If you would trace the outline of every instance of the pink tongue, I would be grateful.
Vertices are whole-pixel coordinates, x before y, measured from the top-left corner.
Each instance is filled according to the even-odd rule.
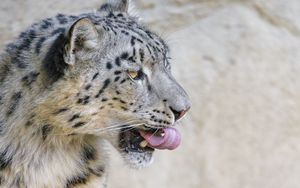
[[[164,136],[157,136],[151,133],[140,131],[141,136],[147,141],[149,146],[158,149],[167,149],[172,150],[178,147],[181,141],[181,136],[177,129],[171,128],[165,128],[161,130],[164,132]]]

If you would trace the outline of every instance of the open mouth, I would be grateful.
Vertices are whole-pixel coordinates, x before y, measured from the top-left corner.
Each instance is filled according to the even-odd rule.
[[[146,127],[146,129],[139,129],[137,128],[133,129],[131,128],[123,129],[120,134],[120,147],[125,150],[123,151],[130,152],[153,152],[155,148],[156,149],[167,149],[172,150],[177,148],[180,144],[181,140],[181,136],[179,132],[174,128],[169,127],[165,128],[152,128]]]

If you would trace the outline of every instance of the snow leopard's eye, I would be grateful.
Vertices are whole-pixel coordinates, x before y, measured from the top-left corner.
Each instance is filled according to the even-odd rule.
[[[132,80],[138,80],[143,79],[145,75],[142,70],[136,71],[132,70],[128,70],[127,72],[129,76]]]

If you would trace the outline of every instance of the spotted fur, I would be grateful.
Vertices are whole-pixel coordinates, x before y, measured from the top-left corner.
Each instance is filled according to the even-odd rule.
[[[104,146],[107,140],[116,147],[129,165],[138,168],[146,165],[152,161],[152,153],[133,152],[122,146],[122,131],[131,126],[147,125],[155,128],[172,126],[177,118],[175,113],[188,109],[190,105],[187,95],[171,75],[169,59],[169,48],[163,40],[127,12],[128,6],[128,0],[112,0],[102,6],[98,11],[74,16],[59,14],[54,17],[45,19],[33,25],[21,34],[14,42],[10,43],[0,58],[0,187],[7,188],[41,188],[106,187],[106,171],[108,156]],[[136,71],[138,76],[133,78],[129,75],[129,71]]]

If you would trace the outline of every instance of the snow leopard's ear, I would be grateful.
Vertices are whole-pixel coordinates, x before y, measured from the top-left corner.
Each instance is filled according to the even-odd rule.
[[[99,43],[99,34],[95,26],[89,18],[80,18],[80,19],[74,22],[70,27],[67,33],[67,42],[65,46],[64,53],[64,60],[67,64],[71,65],[75,64],[76,56],[78,52],[87,50],[95,48]]]
[[[106,3],[100,7],[99,11],[103,11],[101,10],[108,11],[115,11],[124,12],[128,12],[129,2],[131,0],[107,0],[107,3]]]

